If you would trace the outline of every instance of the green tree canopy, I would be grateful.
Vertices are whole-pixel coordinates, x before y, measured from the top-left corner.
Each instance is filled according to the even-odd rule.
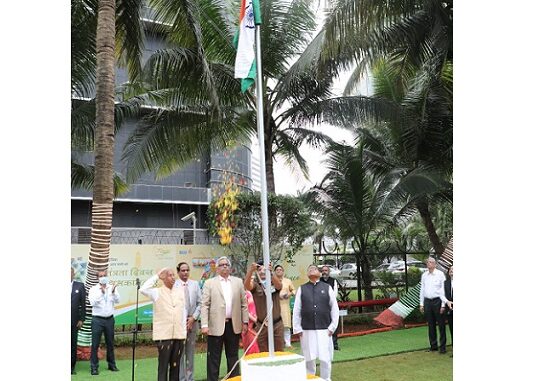
[[[313,234],[313,225],[310,217],[310,213],[302,201],[293,196],[268,194],[268,203],[269,215],[275,217],[269,223],[270,261],[274,264],[286,262],[295,263],[295,254],[300,251],[305,240]],[[262,227],[260,193],[239,193],[236,197],[238,204],[234,219],[233,236],[233,241],[228,247],[231,252],[232,262],[240,273],[244,274],[248,265],[254,261],[263,260],[262,235]],[[216,207],[216,202],[212,202],[208,210],[208,216],[211,233],[216,233],[217,219],[221,213],[220,209]]]

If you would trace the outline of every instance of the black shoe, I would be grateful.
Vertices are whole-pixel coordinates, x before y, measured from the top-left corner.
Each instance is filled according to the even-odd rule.
[[[110,366],[107,368],[111,371],[119,371],[119,369],[115,366]]]
[[[446,350],[440,350],[439,353],[442,354],[446,354]]]
[[[337,347],[334,347],[334,350],[340,351],[340,349],[337,345]]]
[[[100,372],[96,369],[92,369],[91,371],[91,375],[98,375],[99,373]]]
[[[71,375],[76,375],[76,371],[72,369],[71,371]]]
[[[436,349],[431,348],[429,349],[427,349],[426,352],[435,352],[439,349],[434,348]]]

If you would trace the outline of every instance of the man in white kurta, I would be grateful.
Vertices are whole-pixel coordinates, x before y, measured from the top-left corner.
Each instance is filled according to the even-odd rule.
[[[333,357],[333,346],[332,335],[338,325],[339,311],[334,290],[327,284],[320,281],[320,273],[317,266],[311,264],[307,270],[309,282],[299,287],[296,295],[293,313],[293,334],[299,333],[302,351],[304,357],[306,362],[306,366],[308,374],[315,374],[316,370],[316,359],[320,359],[320,377],[328,381],[331,381],[331,365]]]
[[[158,381],[179,381],[180,371],[179,372],[181,354],[183,353],[185,339],[187,334],[186,323],[187,320],[186,315],[184,291],[177,287],[173,287],[175,283],[175,277],[172,270],[168,268],[164,268],[147,280],[141,287],[140,292],[144,295],[150,298],[153,302],[153,339],[157,346],[158,352]],[[163,284],[161,287],[154,287],[158,280],[162,280]]]

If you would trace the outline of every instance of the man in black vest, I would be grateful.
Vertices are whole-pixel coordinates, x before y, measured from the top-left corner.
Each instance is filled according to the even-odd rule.
[[[338,281],[334,278],[329,275],[330,274],[330,270],[328,266],[324,265],[321,269],[321,275],[322,273],[321,281],[326,283],[330,285],[330,286],[333,290],[336,296],[338,295]],[[340,350],[339,346],[338,345],[338,327],[334,332],[332,338],[333,338],[333,342],[334,350]]]
[[[331,381],[331,365],[333,357],[333,348],[332,335],[338,325],[339,311],[334,292],[328,284],[320,281],[321,274],[316,265],[310,265],[307,270],[309,281],[300,287],[296,295],[293,313],[293,330],[294,334],[299,334],[301,344],[302,352],[306,362],[306,369],[309,374],[315,374],[316,370],[316,359],[320,359],[320,377],[327,381]]]
[[[74,270],[72,266],[71,271],[71,342],[71,375],[76,374],[75,369],[77,345],[77,339],[78,331],[82,326],[85,319],[85,291],[84,284],[74,280]]]

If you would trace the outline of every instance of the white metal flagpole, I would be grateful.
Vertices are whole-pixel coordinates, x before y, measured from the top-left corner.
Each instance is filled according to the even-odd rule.
[[[271,297],[271,274],[269,270],[270,257],[269,248],[269,229],[267,199],[267,188],[265,164],[265,145],[263,123],[264,125],[263,114],[263,96],[264,92],[262,80],[261,48],[260,41],[260,25],[256,23],[255,28],[256,38],[255,36],[256,56],[256,80],[257,110],[257,124],[260,152],[261,199],[262,235],[263,255],[266,277],[265,290],[267,306],[267,324],[269,357],[274,357],[273,323],[272,310],[273,303]]]

